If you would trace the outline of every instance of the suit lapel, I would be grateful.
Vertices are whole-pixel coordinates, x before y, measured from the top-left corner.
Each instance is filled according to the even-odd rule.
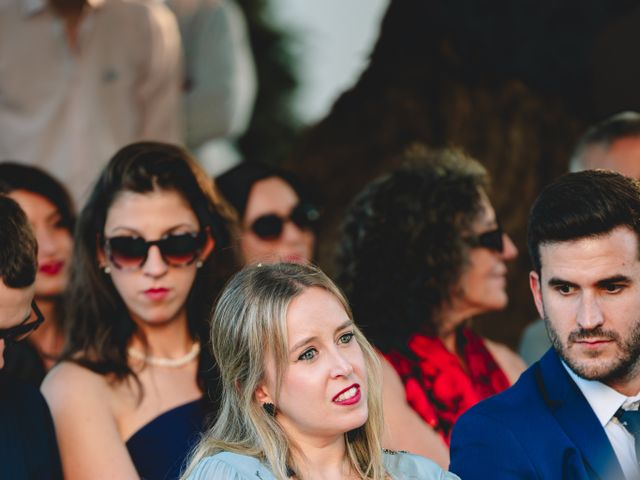
[[[550,410],[567,435],[581,452],[584,460],[597,475],[601,479],[624,479],[623,473],[606,433],[600,424],[595,414],[577,386],[567,373],[555,351],[551,348],[540,361],[536,377]]]

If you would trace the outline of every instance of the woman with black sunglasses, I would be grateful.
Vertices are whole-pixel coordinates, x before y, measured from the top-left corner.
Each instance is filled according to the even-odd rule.
[[[339,279],[352,305],[355,319],[362,323],[364,331],[397,372],[402,383],[398,382],[397,375],[386,373],[385,392],[390,446],[414,451],[426,435],[419,432],[426,427],[437,433],[441,441],[420,452],[446,463],[451,430],[458,416],[475,403],[506,388],[515,381],[524,368],[523,361],[506,347],[482,338],[469,327],[470,319],[475,315],[505,308],[508,300],[506,290],[506,262],[515,258],[517,251],[509,236],[502,231],[487,194],[488,178],[485,169],[476,161],[456,150],[430,151],[415,145],[400,159],[406,166],[370,184],[354,201],[345,219],[339,260],[340,272]],[[398,420],[398,411],[406,399],[426,425],[405,415],[403,421]]]
[[[212,402],[217,398],[215,365],[205,345],[208,327],[206,319],[217,291],[233,266],[232,250],[228,244],[230,224],[223,205],[215,195],[212,182],[183,149],[167,144],[146,142],[129,145],[117,152],[103,171],[78,219],[68,307],[67,341],[62,362],[49,373],[42,387],[55,421],[65,478],[169,479],[178,477],[184,458],[201,431],[206,414],[217,409]]]
[[[245,264],[272,263],[281,261],[294,263],[311,261],[314,255],[317,237],[317,223],[319,219],[319,212],[310,201],[307,194],[296,179],[288,173],[263,164],[251,162],[241,164],[216,178],[216,183],[223,195],[235,209],[239,217],[242,231],[239,242],[240,250]]]

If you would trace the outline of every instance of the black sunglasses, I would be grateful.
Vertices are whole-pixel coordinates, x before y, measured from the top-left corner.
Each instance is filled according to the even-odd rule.
[[[43,323],[45,319],[34,301],[31,301],[31,307],[32,311],[36,318],[34,321],[31,321],[32,315],[27,318],[20,324],[16,326],[4,329],[0,329],[0,339],[3,339],[7,345],[16,343],[25,339]]]
[[[140,237],[132,236],[121,236],[106,238],[104,242],[105,253],[112,264],[119,269],[132,270],[141,268],[147,260],[149,248],[153,245],[157,246],[164,261],[168,266],[181,267],[192,264],[198,257],[210,234],[208,228],[199,232],[192,232],[176,234],[169,234],[158,240],[147,241]]]
[[[288,217],[282,217],[276,214],[268,214],[260,216],[252,222],[250,228],[256,236],[264,240],[275,240],[281,236],[285,222],[290,221],[294,223],[299,229],[304,230],[314,228],[320,216],[319,210],[310,204],[298,203],[291,211]]]
[[[504,233],[500,224],[498,224],[497,228],[493,230],[485,232],[476,236],[466,237],[465,240],[470,247],[481,247],[499,253],[503,253],[504,247],[503,237],[504,239]]]

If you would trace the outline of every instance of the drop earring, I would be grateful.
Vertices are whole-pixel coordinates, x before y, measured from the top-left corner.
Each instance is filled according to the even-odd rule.
[[[269,416],[274,417],[276,416],[276,408],[274,404],[272,403],[264,403],[263,406],[263,408]]]

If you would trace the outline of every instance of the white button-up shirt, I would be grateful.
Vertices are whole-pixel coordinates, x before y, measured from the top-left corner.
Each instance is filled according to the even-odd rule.
[[[621,466],[626,479],[631,480],[640,479],[640,468],[635,450],[635,441],[633,436],[620,422],[614,415],[620,407],[627,409],[637,409],[637,403],[640,399],[640,394],[634,397],[626,397],[603,383],[596,381],[585,380],[577,375],[563,362],[564,367],[583,394],[605,431]],[[636,408],[627,408],[633,405]]]
[[[117,149],[134,141],[148,139],[176,142],[180,140],[181,53],[180,40],[175,18],[164,5],[151,1],[145,3],[132,0],[91,0],[80,22],[77,51],[71,48],[65,34],[63,21],[55,15],[43,0],[0,0],[0,160],[11,160],[38,165],[56,176],[69,187],[77,201],[83,200],[102,168]]]

